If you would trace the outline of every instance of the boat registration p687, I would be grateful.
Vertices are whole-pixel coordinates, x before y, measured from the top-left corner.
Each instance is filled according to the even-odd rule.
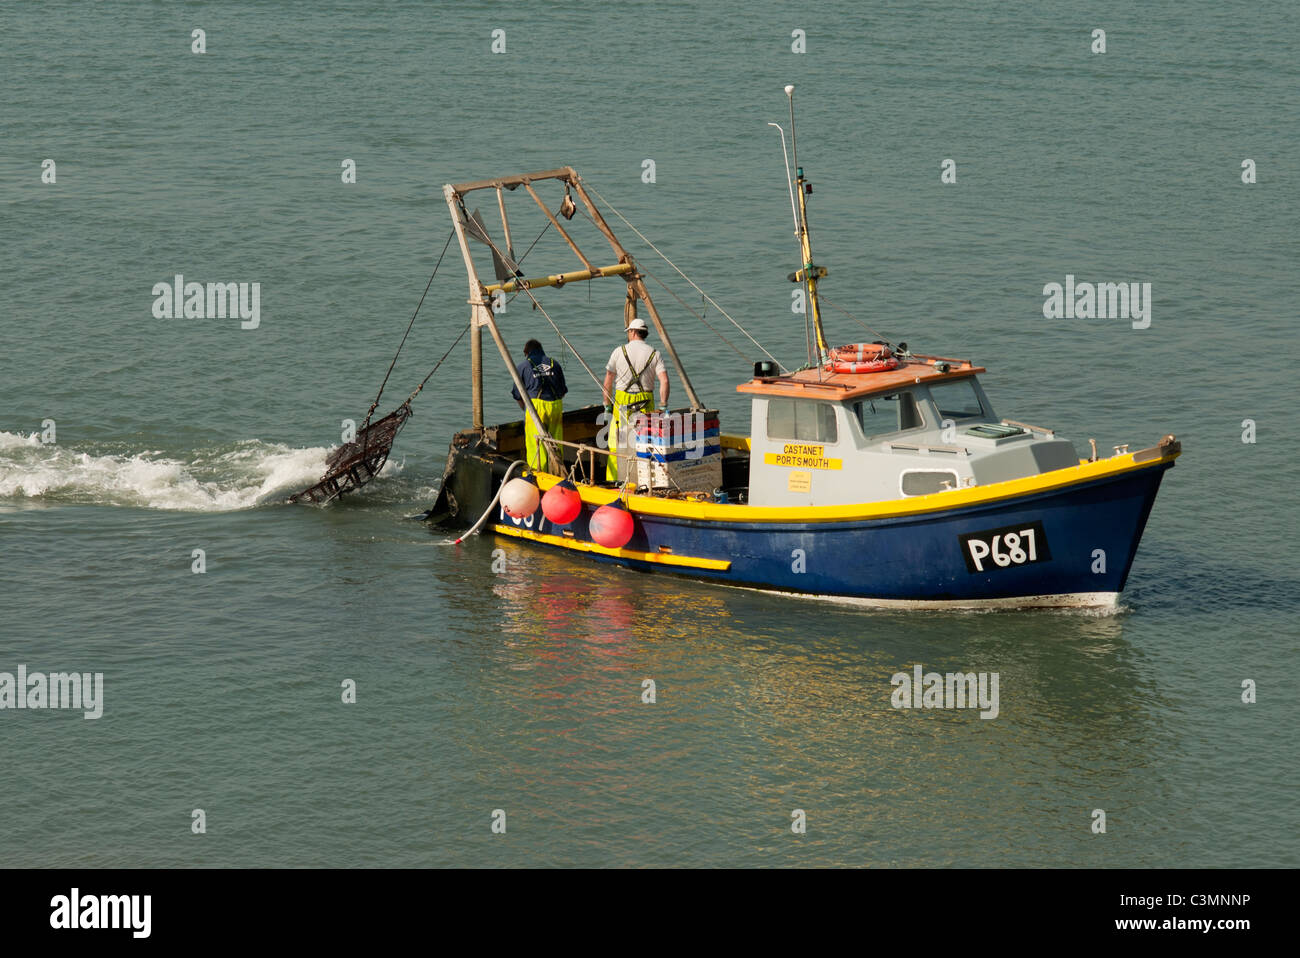
[[[1035,520],[1028,523],[960,535],[959,539],[968,571],[972,573],[980,573],[997,568],[1006,568],[1050,560],[1051,556],[1041,520]]]

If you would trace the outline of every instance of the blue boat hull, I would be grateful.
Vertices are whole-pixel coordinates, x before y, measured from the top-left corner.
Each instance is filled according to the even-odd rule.
[[[648,572],[666,572],[741,586],[910,607],[955,607],[1052,605],[1085,606],[1113,604],[1124,587],[1164,472],[1173,465],[1169,460],[1148,467],[1038,493],[949,510],[889,518],[788,523],[715,521],[636,514],[635,533],[621,553],[640,553],[648,558],[591,551],[586,556]],[[567,550],[590,541],[588,508],[564,530],[546,521],[540,509],[529,519],[513,519],[498,510],[494,530]],[[664,564],[654,558],[665,555],[730,561],[726,569]]]

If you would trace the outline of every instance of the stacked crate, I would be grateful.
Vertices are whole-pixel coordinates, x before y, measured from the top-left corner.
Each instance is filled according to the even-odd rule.
[[[696,411],[675,410],[647,414],[635,423],[637,486],[677,491],[711,493],[722,485],[722,460],[718,412],[714,410]]]

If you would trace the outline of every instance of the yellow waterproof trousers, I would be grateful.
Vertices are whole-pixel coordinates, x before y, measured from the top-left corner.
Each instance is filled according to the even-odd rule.
[[[619,464],[618,455],[635,455],[635,441],[633,437],[625,435],[624,425],[629,422],[635,413],[640,412],[648,415],[654,409],[653,392],[628,393],[618,389],[615,393],[613,408],[613,418],[610,424],[609,437],[607,447],[611,453],[607,458],[607,482],[618,482]],[[635,470],[633,461],[629,459],[630,480],[635,481]]]
[[[532,471],[564,475],[563,461],[553,463],[545,445],[541,442],[531,417],[525,415],[526,461]],[[533,397],[531,401],[539,419],[550,436],[557,440],[563,441],[563,425],[562,400],[549,401]]]

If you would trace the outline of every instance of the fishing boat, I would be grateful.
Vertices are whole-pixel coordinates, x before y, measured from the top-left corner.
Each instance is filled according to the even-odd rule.
[[[786,174],[801,265],[789,278],[805,294],[808,364],[789,371],[770,358],[754,362],[752,374],[734,387],[751,402],[748,435],[729,433],[698,395],[645,284],[646,270],[624,249],[592,197],[599,194],[570,167],[447,185],[443,189],[469,280],[473,426],[454,435],[437,500],[421,517],[445,529],[478,531],[644,572],[676,574],[733,586],[908,609],[1115,606],[1125,586],[1162,478],[1182,452],[1173,434],[1138,450],[1116,445],[1112,454],[1080,456],[1072,442],[1050,429],[1003,417],[980,384],[985,368],[968,359],[924,354],[886,338],[834,347],[825,334],[818,288],[828,271],[814,262],[808,227],[809,183],[797,160],[792,89],[787,87],[795,170]],[[526,295],[551,322],[535,291],[618,279],[626,284],[622,322],[631,323],[642,306],[690,404],[627,424],[617,445],[608,442],[609,422],[603,403],[564,412],[562,438],[550,437],[530,405],[525,410],[557,466],[553,474],[524,467],[525,422],[483,423],[483,330],[487,330],[517,390],[526,394],[494,306],[506,295]],[[529,277],[515,256],[506,194],[528,195],[577,258],[580,269]],[[566,226],[579,210],[612,250],[612,263],[588,256]],[[501,231],[494,236],[466,200],[478,193],[496,196]],[[481,282],[472,242],[490,252],[496,282]],[[607,481],[606,456],[618,460],[618,480]],[[558,204],[541,198],[547,190],[564,190]],[[624,331],[613,328],[610,346]]]

